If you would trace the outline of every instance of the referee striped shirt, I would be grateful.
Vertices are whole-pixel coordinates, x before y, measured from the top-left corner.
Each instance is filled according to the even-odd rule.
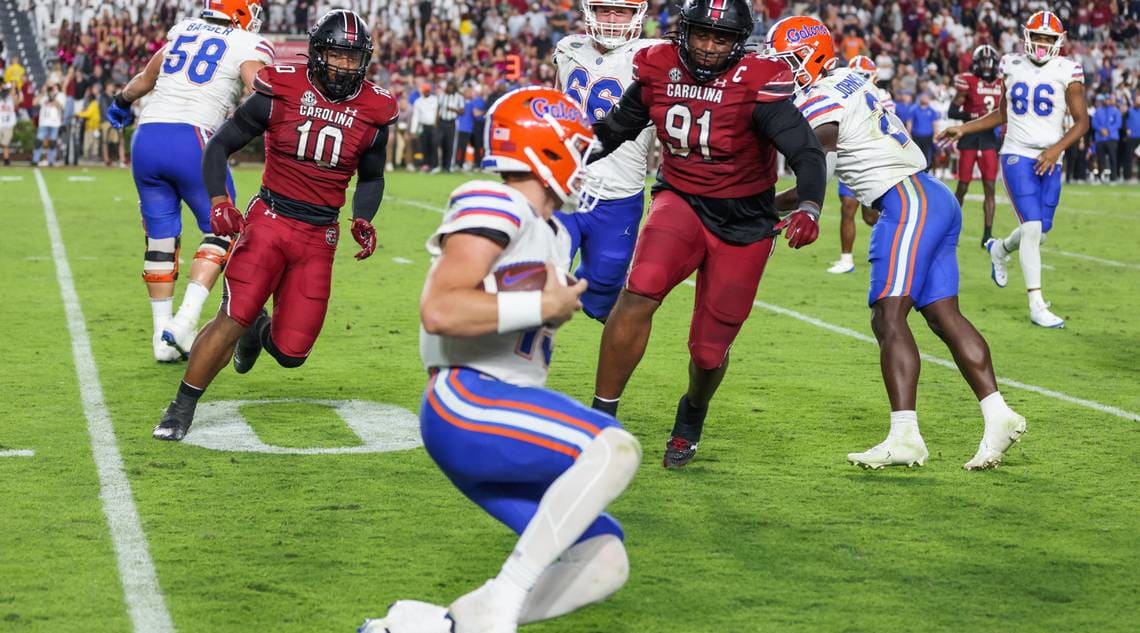
[[[463,112],[466,102],[465,98],[458,92],[449,94],[445,93],[439,96],[439,119],[442,121],[454,121]]]

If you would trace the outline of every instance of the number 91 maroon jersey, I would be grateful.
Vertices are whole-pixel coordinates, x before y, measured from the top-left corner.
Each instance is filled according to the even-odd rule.
[[[357,168],[361,155],[374,143],[381,128],[395,121],[398,115],[398,106],[391,93],[366,80],[355,95],[337,102],[329,101],[309,80],[305,65],[276,65],[262,67],[254,82],[254,89],[272,99],[270,122],[265,134],[265,166],[262,185],[274,193],[300,202],[338,209],[344,205],[347,187]]]
[[[740,198],[760,194],[773,186],[777,180],[775,150],[768,140],[755,133],[752,116],[758,103],[792,98],[792,76],[786,64],[750,54],[716,78],[703,84],[696,81],[680,60],[677,44],[669,42],[643,49],[634,56],[634,78],[642,87],[641,94],[665,151],[662,169],[663,180],[671,187],[686,194],[715,198]]]

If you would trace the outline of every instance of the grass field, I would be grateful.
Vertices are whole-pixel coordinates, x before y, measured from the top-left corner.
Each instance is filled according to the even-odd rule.
[[[1055,229],[1044,249],[1046,295],[1069,326],[1057,332],[1030,326],[1017,262],[1005,291],[992,286],[987,257],[979,248],[980,202],[967,203],[960,257],[962,308],[989,340],[1007,401],[1029,419],[1029,433],[996,472],[963,472],[981,436],[981,413],[957,370],[927,361],[923,369],[918,412],[931,457],[924,469],[866,472],[845,464],[844,455],[876,444],[886,432],[888,411],[865,305],[867,229],[860,224],[855,275],[825,274],[837,251],[837,210],[830,197],[819,243],[799,252],[780,246],[764,280],[756,309],[734,348],[732,369],[711,411],[697,461],[680,472],[663,471],[659,459],[686,376],[686,338],[693,288],[678,286],[658,314],[650,347],[622,402],[623,421],[645,446],[645,462],[629,491],[610,508],[626,529],[633,571],[628,585],[608,602],[525,631],[618,633],[796,631],[1136,631],[1140,626],[1140,412],[1140,188],[1066,186]],[[130,174],[121,170],[50,170],[41,172],[67,258],[57,262],[36,172],[26,168],[0,171],[0,315],[0,632],[346,632],[402,596],[446,603],[496,572],[515,538],[455,492],[421,448],[408,448],[424,378],[417,351],[417,300],[428,261],[423,246],[457,177],[392,174],[378,224],[382,247],[370,261],[354,262],[355,244],[346,238],[337,261],[329,318],[308,364],[286,372],[265,359],[247,376],[225,370],[206,394],[216,425],[201,417],[189,436],[206,445],[156,443],[149,433],[176,388],[184,367],[151,360],[149,308],[140,274],[143,241]],[[550,385],[584,401],[591,396],[600,325],[579,317],[560,332]],[[941,360],[950,356],[915,316],[920,348]],[[259,172],[243,168],[234,174],[243,197],[255,190]],[[259,438],[237,445],[243,426],[223,425],[237,409]],[[1015,220],[1002,202],[996,230],[1004,235]],[[188,227],[183,257],[192,252],[196,231]]]

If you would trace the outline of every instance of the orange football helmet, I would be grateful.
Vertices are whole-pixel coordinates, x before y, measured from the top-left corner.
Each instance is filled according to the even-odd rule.
[[[526,87],[511,91],[499,98],[489,109],[484,134],[487,153],[482,163],[482,168],[496,172],[531,173],[540,178],[565,203],[580,195],[583,184],[583,175],[588,157],[595,145],[595,137],[586,114],[576,102],[557,90],[540,87]]]
[[[1065,32],[1062,22],[1057,15],[1049,11],[1038,11],[1029,18],[1023,28],[1023,42],[1026,54],[1033,63],[1042,64],[1059,55],[1064,40]],[[1039,43],[1032,40],[1035,35],[1048,37],[1052,38],[1052,43]]]
[[[848,62],[848,68],[865,75],[874,83],[877,79],[877,66],[873,60],[866,56],[862,55],[857,55]]]
[[[790,16],[776,22],[769,30],[766,39],[766,47],[763,54],[768,57],[781,60],[788,64],[796,77],[796,91],[812,86],[824,73],[836,67],[837,61],[834,43],[830,32],[824,24],[817,19],[806,16]]]
[[[214,19],[228,22],[234,27],[255,33],[259,31],[262,21],[263,10],[261,4],[261,0],[204,0],[204,5],[200,17],[204,19]]]

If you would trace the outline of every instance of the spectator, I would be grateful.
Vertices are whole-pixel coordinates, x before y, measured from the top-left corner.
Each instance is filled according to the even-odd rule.
[[[10,149],[14,128],[17,122],[15,93],[11,84],[4,83],[0,88],[0,149],[2,153],[4,166],[10,166]]]
[[[74,114],[78,124],[82,125],[83,133],[81,137],[82,157],[86,159],[99,160],[101,139],[100,124],[102,119],[99,101],[102,96],[103,85],[99,83],[93,83],[88,88],[82,109]]]
[[[22,91],[26,78],[26,69],[21,65],[21,61],[19,55],[13,55],[4,72],[3,79],[3,84],[10,84],[16,92]]]
[[[442,172],[448,173],[453,169],[456,150],[456,144],[457,118],[463,114],[465,107],[465,99],[459,92],[454,79],[446,81],[444,92],[439,97],[439,115],[437,132],[438,136],[440,163],[439,167]]]
[[[1114,97],[1110,94],[1102,94],[1097,97],[1095,110],[1092,117],[1091,126],[1094,130],[1094,139],[1096,143],[1097,165],[1101,183],[1115,181],[1119,175],[1116,162],[1122,120],[1120,112],[1116,106]]]
[[[39,122],[36,139],[37,145],[33,153],[32,164],[40,166],[54,166],[56,163],[59,132],[63,122],[64,100],[57,86],[49,84],[37,98],[36,103],[39,109]],[[47,150],[46,161],[42,160],[44,150]]]
[[[101,114],[100,121],[101,152],[104,165],[112,166],[112,152],[117,153],[117,160],[120,167],[126,167],[124,142],[122,143],[122,131],[113,127],[107,115],[112,100],[118,89],[116,82],[108,81],[98,99]]]
[[[457,119],[456,124],[457,128],[456,153],[455,163],[464,171],[468,171],[470,167],[467,163],[467,148],[471,145],[472,135],[474,128],[474,115],[473,88],[469,86],[461,92],[465,101],[463,112]]]
[[[932,165],[932,157],[934,130],[934,122],[940,118],[938,112],[932,107],[929,95],[924,92],[919,97],[918,106],[914,108],[910,125],[910,133],[917,146],[921,149],[927,160],[927,172]]]
[[[1140,95],[1137,95],[1127,113],[1126,124],[1127,139],[1123,159],[1123,176],[1131,182],[1136,182],[1132,171],[1134,162],[1138,159],[1136,153],[1140,145]]]
[[[422,171],[437,170],[438,166],[436,154],[436,129],[439,113],[439,99],[432,91],[431,84],[426,83],[421,86],[419,96],[412,105],[413,111],[411,123],[411,133],[413,137],[418,137],[422,158],[420,165]]]

